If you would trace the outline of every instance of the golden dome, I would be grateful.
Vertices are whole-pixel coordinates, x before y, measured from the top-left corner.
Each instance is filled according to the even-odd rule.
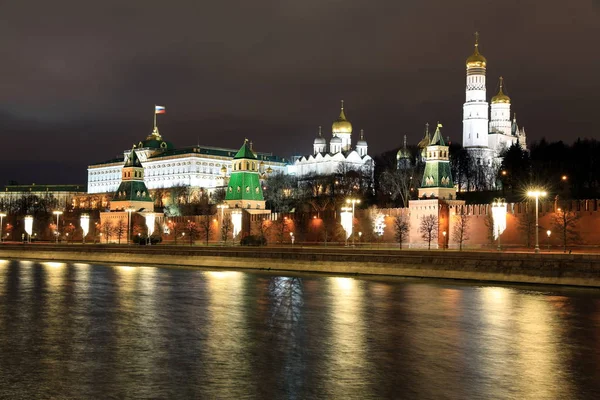
[[[498,94],[493,97],[492,96],[491,102],[492,104],[505,103],[510,103],[510,99],[509,96],[505,95],[503,91],[503,77],[500,77],[499,84],[499,90]]]
[[[430,145],[431,139],[429,132],[429,125],[427,122],[425,128],[425,133],[423,138],[418,144],[418,148],[420,149],[424,149],[428,146]]]
[[[475,34],[476,39],[475,42],[475,46],[473,54],[467,58],[466,63],[466,68],[486,68],[487,61],[485,57],[479,53],[478,46],[478,41],[479,35],[477,31]]]
[[[333,122],[332,127],[332,133],[335,134],[341,133],[342,134],[352,134],[352,125],[346,118],[344,111],[344,103],[342,99],[341,104],[341,111],[339,117]]]

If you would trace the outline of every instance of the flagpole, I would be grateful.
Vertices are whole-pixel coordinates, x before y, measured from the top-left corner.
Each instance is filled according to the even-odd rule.
[[[153,131],[156,131],[156,105],[155,105],[154,120],[154,127]]]

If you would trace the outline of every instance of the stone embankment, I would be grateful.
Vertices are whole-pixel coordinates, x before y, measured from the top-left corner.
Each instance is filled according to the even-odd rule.
[[[82,245],[51,245],[1,244],[0,249],[0,259],[23,259],[47,261],[70,261],[77,262],[174,266],[289,271],[361,275],[379,275],[408,277],[458,279],[493,282],[550,284],[595,287],[600,287],[600,255],[475,252],[355,249],[339,248],[325,248],[217,247]]]

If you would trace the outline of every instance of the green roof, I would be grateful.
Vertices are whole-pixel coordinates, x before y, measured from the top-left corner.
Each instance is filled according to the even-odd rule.
[[[113,201],[153,201],[145,184],[143,181],[133,181],[123,181],[119,186],[113,197]]]
[[[140,167],[142,166],[140,161],[134,149],[132,149],[128,158],[124,165],[124,167]]]
[[[441,129],[442,125],[438,123],[436,130],[430,144],[428,145],[435,146],[446,146],[446,145],[441,134],[440,127]]]
[[[225,200],[250,200],[263,201],[264,199],[258,173],[245,171],[240,171],[238,172],[233,172],[229,181]]]
[[[170,142],[159,140],[152,138],[154,139],[147,139],[143,141],[139,141],[138,148],[146,148],[161,149],[170,150],[174,148],[173,144]]]
[[[254,153],[248,144],[249,143],[246,139],[244,143],[242,146],[235,156],[234,155],[234,159],[257,159],[256,155]]]
[[[434,187],[453,188],[454,186],[449,161],[426,161],[425,169],[424,169],[421,187]]]

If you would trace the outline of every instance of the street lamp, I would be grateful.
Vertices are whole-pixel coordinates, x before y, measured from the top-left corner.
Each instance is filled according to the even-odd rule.
[[[151,237],[154,232],[155,226],[156,215],[154,213],[150,212],[145,214],[145,220],[147,227],[147,233],[148,231],[147,238],[147,243],[151,244]]]
[[[0,243],[2,242],[3,238],[3,218],[7,216],[7,214],[3,212],[0,212]]]
[[[128,213],[128,226],[127,243],[130,244],[130,240],[131,224],[131,213],[136,210],[135,209],[131,207],[129,207],[124,210]]]
[[[342,229],[343,228],[344,229],[346,238],[345,243],[347,247],[348,245],[348,238],[352,232],[353,216],[351,211],[351,207],[343,207],[341,208],[342,212],[340,213]]]
[[[446,248],[446,240],[447,232],[445,231],[442,232],[443,236],[443,250],[447,249]]]
[[[293,247],[295,239],[294,234],[293,232],[290,232],[290,235],[292,247]]]
[[[81,214],[80,219],[80,223],[83,233],[83,235],[82,242],[85,243],[85,238],[87,235],[89,231],[89,221],[90,219],[88,214]]]
[[[358,232],[359,238],[359,246],[361,244],[362,232]]]
[[[24,219],[25,225],[25,230],[28,235],[28,242],[31,242],[31,238],[33,225],[33,216],[29,215],[26,215]]]
[[[547,193],[544,191],[536,190],[534,191],[530,191],[526,194],[530,197],[535,197],[535,215],[536,219],[535,228],[535,237],[536,241],[535,248],[535,253],[540,253],[539,242],[539,197],[545,197]]]
[[[501,252],[501,242],[500,237],[506,228],[506,222],[507,204],[503,198],[496,198],[493,202],[491,207],[492,211],[493,223],[493,235],[494,239],[497,239],[497,250]]]
[[[59,237],[59,216],[63,214],[63,212],[61,211],[53,211],[53,214],[56,215],[56,243],[58,243]]]
[[[224,213],[224,209],[229,208],[228,204],[222,203],[224,204],[221,204],[217,205],[217,208],[220,209],[220,225],[222,241],[222,243],[225,239],[223,236],[223,231]]]
[[[550,242],[551,230],[547,230],[546,232],[548,240],[547,242],[547,246],[548,252],[550,247]]]
[[[346,199],[346,201],[347,204],[352,204],[352,222],[351,229],[352,241],[352,245],[354,248],[355,240],[353,230],[354,222],[355,206],[356,204],[360,204],[360,199],[350,198]]]

